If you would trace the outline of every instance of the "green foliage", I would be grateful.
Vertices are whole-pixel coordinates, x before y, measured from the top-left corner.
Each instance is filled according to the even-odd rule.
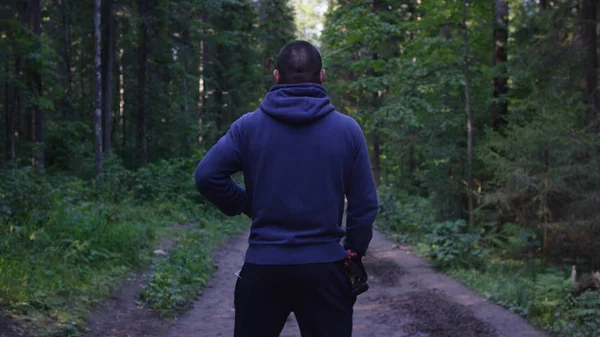
[[[587,291],[580,296],[575,298],[571,298],[568,304],[564,306],[563,311],[556,314],[559,318],[555,321],[550,330],[561,334],[565,336],[578,337],[594,337],[600,330],[600,310],[597,309],[600,307],[600,293],[591,291]]]
[[[294,13],[289,0],[259,0],[257,3],[259,14],[259,24],[256,38],[258,43],[262,44],[261,55],[262,71],[264,75],[263,87],[266,92],[274,83],[272,72],[276,69],[277,57],[280,49],[286,44],[294,40],[297,32],[294,17]]]
[[[534,255],[523,256],[522,252],[540,247],[534,231],[512,223],[507,223],[500,227],[479,227],[470,231],[464,219],[437,222],[435,215],[435,208],[429,199],[411,196],[403,191],[397,191],[387,185],[379,189],[381,208],[377,221],[377,227],[383,230],[395,240],[414,245],[415,251],[432,262],[434,266],[465,282],[471,287],[483,293],[489,299],[528,319],[535,324],[560,336],[595,337],[598,325],[598,304],[600,294],[596,292],[587,292],[577,298],[572,294],[575,288],[567,272],[544,266]]]
[[[178,158],[168,160],[163,160],[157,163],[152,163],[136,171],[132,178],[132,191],[134,199],[141,202],[148,202],[152,201],[160,203],[165,202],[173,202],[182,203],[189,201],[198,202],[201,198],[194,187],[193,173],[198,160]]]
[[[82,319],[94,304],[102,300],[118,286],[120,277],[149,263],[152,249],[160,228],[169,223],[194,221],[204,217],[206,230],[185,241],[180,250],[196,249],[194,257],[207,256],[221,238],[233,232],[215,227],[220,218],[205,213],[205,206],[195,191],[192,176],[195,160],[173,160],[150,165],[135,172],[124,169],[117,160],[110,161],[104,176],[95,180],[84,180],[71,175],[53,174],[32,167],[15,170],[3,170],[0,177],[0,306],[12,310],[16,315],[32,317],[34,326],[83,329],[85,323]],[[207,242],[198,246],[196,239]],[[201,271],[190,270],[188,276]],[[227,228],[234,228],[234,224],[226,224]]]
[[[380,208],[377,219],[377,227],[387,232],[397,240],[407,243],[413,244],[424,238],[431,230],[436,220],[435,211],[429,200],[422,198],[412,197],[403,191],[397,191],[389,186],[381,186],[378,191],[378,195],[380,202]]]
[[[600,313],[598,309],[600,302],[600,292],[587,291],[578,297],[573,295],[574,285],[565,271],[559,271],[543,267],[539,264],[525,265],[517,261],[490,259],[485,269],[456,269],[450,270],[450,274],[464,281],[471,287],[481,292],[489,299],[526,318],[538,326],[558,336],[596,337],[600,321]]]
[[[583,97],[586,75],[596,71],[585,58],[588,47],[582,35],[580,1],[568,0],[554,1],[542,10],[536,1],[509,1],[507,58],[504,63],[495,53],[503,42],[495,40],[495,2],[468,2],[464,27],[462,1],[332,1],[329,5],[322,41],[330,95],[339,110],[357,119],[365,131],[373,159],[374,175],[382,177],[379,192],[381,204],[377,225],[395,239],[415,246],[416,250],[442,269],[484,275],[493,259],[535,262],[542,251],[545,263],[561,266],[571,257],[585,267],[598,268],[600,253],[598,219],[600,180],[598,157],[599,139],[590,129],[592,122],[587,116]],[[560,306],[569,303],[564,276],[538,268],[528,269],[506,268],[506,274],[493,274],[499,278],[496,300],[553,330],[551,321]],[[470,70],[472,125],[474,150],[472,191],[467,189],[467,129],[464,67],[467,61]],[[595,317],[580,320],[571,317],[558,321],[571,327],[575,336],[596,325]],[[467,228],[465,221],[468,214],[467,197],[470,193],[475,201],[475,228]],[[507,77],[508,93],[499,95],[493,93],[500,73]],[[508,109],[499,118],[496,103],[507,102]],[[468,56],[465,52],[464,31],[468,36]],[[493,123],[499,119],[507,122],[503,127]]]
[[[175,249],[169,253],[167,258],[158,262],[155,267],[152,275],[140,294],[140,299],[143,304],[159,312],[162,317],[170,318],[189,306],[198,297],[214,271],[212,259],[212,251],[222,242],[225,237],[238,233],[247,226],[247,222],[236,219],[227,219],[223,221],[222,217],[217,217],[206,214],[203,218],[203,228],[182,235]]]
[[[427,234],[427,249],[428,255],[436,266],[443,268],[471,266],[475,268],[479,268],[486,263],[489,254],[489,250],[483,247],[481,241],[481,233],[475,232],[468,232],[467,224],[463,219],[455,221],[447,221],[436,224],[431,234]]]

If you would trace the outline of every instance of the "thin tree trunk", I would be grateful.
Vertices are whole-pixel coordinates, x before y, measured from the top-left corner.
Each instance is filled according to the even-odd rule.
[[[8,80],[4,81],[5,87],[5,101],[4,105],[5,115],[5,150],[4,165],[8,164],[12,155],[12,145],[14,137],[13,124],[13,120],[12,116],[13,112],[11,105],[11,89],[12,83]],[[10,74],[10,63],[7,58],[5,65],[5,70],[6,74]],[[10,165],[11,167],[14,165]]]
[[[70,60],[70,12],[67,11],[66,5],[64,0],[58,0],[54,3],[59,9],[61,13],[62,24],[61,31],[63,38],[63,48],[59,52],[63,60],[63,61],[60,65],[60,71],[63,78],[63,83],[66,87],[66,94],[61,98],[60,103],[61,116],[64,120],[70,118],[72,114],[71,96],[72,86],[72,76]]]
[[[270,33],[264,28],[272,19],[268,17],[266,6],[271,6],[271,1],[263,0],[258,2],[259,10],[259,25],[261,30],[267,34]],[[265,47],[261,55],[261,63],[263,71],[265,78],[269,78],[269,74],[271,74],[274,68],[270,61],[270,55],[272,51]],[[260,42],[262,46],[267,46],[267,40],[264,34],[260,38]],[[267,91],[270,86],[271,82],[272,81],[268,81],[265,88]]]
[[[121,48],[119,52],[118,62],[119,74],[119,112],[122,130],[122,148],[123,152],[126,148],[127,142],[127,134],[125,112],[125,92],[124,73],[123,58],[124,50]]]
[[[585,74],[586,81],[585,88],[585,102],[587,106],[587,120],[594,133],[598,133],[600,130],[598,107],[598,77],[597,73],[598,69],[597,38],[597,17],[598,5],[597,0],[583,0],[582,12],[584,48],[586,49]]]
[[[416,168],[416,162],[414,152],[414,145],[412,142],[409,146],[408,161],[408,169],[411,179],[412,179],[414,172],[415,174]]]
[[[494,88],[493,95],[495,102],[493,108],[493,129],[499,129],[503,127],[507,124],[506,116],[507,114],[507,102],[503,96],[508,92],[506,64],[507,58],[508,26],[508,20],[509,8],[507,2],[503,0],[495,0],[495,17],[494,34],[495,40],[494,63],[499,72],[494,78]]]
[[[104,26],[102,54],[102,71],[103,69],[102,78],[103,83],[102,90],[102,106],[103,152],[108,155],[112,149],[112,104],[113,82],[114,48],[114,34],[115,26],[113,8],[113,0],[106,0],[105,2],[103,15],[105,23]]]
[[[138,105],[136,129],[137,154],[138,158],[137,162],[138,166],[145,166],[147,159],[147,143],[146,139],[147,117],[147,106],[146,83],[147,61],[147,34],[146,11],[146,0],[138,0],[138,8],[140,20],[140,41],[138,55],[139,59],[138,80]]]
[[[222,98],[223,86],[223,77],[221,72],[217,72],[215,75],[215,82],[217,83],[211,95],[214,103],[211,109],[213,111],[216,113],[215,118],[215,123],[217,134],[221,134],[222,125],[224,124],[224,118]],[[215,57],[218,61],[222,54],[221,47],[217,45],[215,48]]]
[[[95,0],[94,21],[94,30],[95,34],[94,38],[95,50],[95,89],[96,93],[94,119],[95,154],[95,161],[96,173],[98,176],[102,175],[103,169],[103,156],[102,149],[103,145],[102,132],[102,61],[101,54],[102,56],[101,33],[101,0]]]
[[[182,41],[184,46],[183,55],[183,67],[184,71],[183,82],[184,91],[183,104],[183,110],[187,119],[190,113],[189,110],[189,105],[188,101],[190,97],[188,76],[189,72],[189,60],[190,56],[189,49],[190,51],[189,30],[185,28],[182,35]],[[183,137],[183,141],[184,155],[189,156],[191,152],[191,141],[189,135],[184,133]]]
[[[19,136],[23,136],[17,132],[21,131],[20,130],[21,116],[21,99],[20,86],[16,82],[12,92],[13,98],[13,111],[12,115],[13,119],[12,125],[13,125],[12,151],[12,163],[14,168],[14,162],[16,155],[16,142]],[[20,78],[21,66],[21,58],[18,54],[15,60],[15,74],[16,78]]]
[[[473,209],[472,179],[473,171],[473,155],[472,132],[471,100],[469,69],[469,49],[467,19],[467,0],[463,0],[463,30],[464,52],[464,61],[463,72],[465,83],[465,100],[467,123],[467,186],[468,208],[468,222],[470,228],[474,228]]]
[[[374,179],[377,187],[381,186],[381,165],[380,161],[381,151],[380,139],[378,134],[378,130],[377,123],[374,121],[372,134],[373,152],[373,169]]]
[[[547,0],[540,0],[539,2],[539,6],[540,10],[544,10],[548,8],[549,4],[549,1]]]
[[[67,80],[68,84],[67,91],[67,96],[70,102],[72,98],[72,89],[73,79],[71,59],[72,50],[71,49],[71,12],[72,14],[71,8],[72,2],[68,0],[68,9],[66,17],[66,30],[64,40],[65,38],[65,51],[66,59],[65,59],[67,71],[67,76],[68,76]],[[72,110],[72,103],[69,102],[69,107]],[[67,112],[72,115],[72,111]]]
[[[382,99],[377,91],[372,93],[373,99],[373,112],[371,117],[373,125],[372,126],[371,136],[371,140],[373,148],[371,162],[372,160],[372,169],[375,182],[378,188],[381,184],[381,161],[380,163],[381,150],[380,137],[379,139],[378,128],[375,112],[378,100]],[[378,58],[377,53],[373,53],[373,59],[375,60]]]
[[[201,122],[202,119],[207,117],[208,110],[207,107],[207,75],[206,77],[208,63],[207,58],[208,53],[207,32],[206,26],[208,23],[208,10],[204,9],[202,16],[202,38],[200,48],[200,69],[199,90],[201,109],[199,118]],[[207,135],[201,135],[202,138]]]
[[[379,134],[378,124],[376,120],[375,111],[377,106],[379,106],[382,99],[382,92],[375,91],[372,93],[373,101],[372,106],[373,112],[371,117],[373,123],[371,136],[373,149],[372,154],[372,167],[374,179],[377,187],[381,186],[381,164],[380,160],[381,152],[381,144]],[[371,5],[373,12],[385,10],[385,3],[380,0],[372,0]],[[374,51],[372,55],[372,60],[375,61],[379,59],[379,56],[376,48],[379,46],[373,46]],[[370,76],[375,77],[381,75],[374,71],[370,71]]]
[[[29,114],[32,125],[31,129],[32,133],[32,139],[34,143],[33,163],[38,166],[43,167],[45,162],[44,153],[43,124],[43,114],[38,102],[43,94],[42,89],[42,81],[40,71],[39,69],[34,69],[33,64],[28,64],[27,68],[29,73],[30,87],[34,94],[33,102],[29,102]],[[39,51],[41,48],[40,38],[41,34],[41,0],[32,0],[28,2],[29,18],[34,35],[36,36],[36,47]]]

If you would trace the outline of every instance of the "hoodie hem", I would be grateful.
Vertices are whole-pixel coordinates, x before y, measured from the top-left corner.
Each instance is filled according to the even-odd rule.
[[[280,245],[258,244],[250,244],[246,252],[245,258],[245,262],[256,264],[269,265],[288,265],[318,263],[328,263],[342,260],[347,257],[347,252],[340,243],[336,242],[327,242],[329,243],[304,245]]]

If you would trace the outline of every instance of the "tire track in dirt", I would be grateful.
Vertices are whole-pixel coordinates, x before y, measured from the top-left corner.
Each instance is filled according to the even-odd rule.
[[[537,337],[548,337],[532,327],[520,317],[486,300],[460,283],[434,269],[425,261],[387,239],[382,234],[375,232],[369,253],[364,262],[370,277],[370,290],[359,297],[355,306],[353,337]],[[163,337],[195,337],[232,336],[234,321],[233,293],[236,280],[236,272],[241,268],[246,247],[247,232],[225,244],[215,255],[218,269],[203,294],[188,313],[180,317]],[[280,337],[300,337],[295,319],[291,315]]]

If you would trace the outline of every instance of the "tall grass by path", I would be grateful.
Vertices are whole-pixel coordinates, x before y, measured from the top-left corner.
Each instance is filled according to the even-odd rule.
[[[195,223],[194,230],[181,241],[182,246],[175,249],[175,256],[191,254],[190,247],[199,261],[205,261],[218,242],[232,232],[241,217],[233,219],[222,216],[206,203],[195,189],[192,172],[197,161],[175,159],[149,165],[134,172],[126,170],[118,163],[108,161],[101,181],[31,168],[0,172],[0,310],[9,314],[28,329],[31,336],[78,336],[85,328],[85,317],[101,302],[119,286],[121,279],[147,266],[152,260],[152,252],[159,238],[164,235],[173,235],[168,229],[171,225],[181,223]],[[192,277],[187,279],[166,270],[159,265],[156,270],[159,274],[184,280],[178,284],[189,284]],[[202,263],[188,274],[198,273],[198,278],[207,278],[211,270]],[[204,243],[199,251],[192,245],[193,241]],[[187,289],[183,294],[187,297],[190,293]],[[196,282],[188,288],[198,287]]]
[[[534,254],[524,254],[520,252],[535,250],[537,242],[535,232],[513,224],[505,224],[500,231],[491,231],[482,226],[470,230],[464,220],[452,220],[440,221],[433,203],[429,199],[406,194],[384,186],[379,192],[382,203],[376,226],[392,239],[412,246],[417,253],[445,273],[463,282],[492,301],[523,317],[536,326],[557,337],[600,337],[600,292],[588,291],[579,296],[574,295],[575,285],[570,278],[571,265],[566,263],[554,265],[544,266],[540,258]]]

